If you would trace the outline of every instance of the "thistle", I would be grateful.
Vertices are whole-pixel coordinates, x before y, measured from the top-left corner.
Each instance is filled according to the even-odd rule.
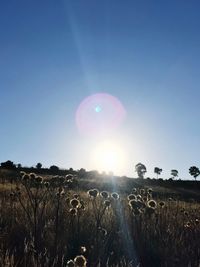
[[[150,200],[147,202],[147,206],[154,209],[157,207],[157,204],[155,200]]]
[[[75,266],[76,267],[86,267],[86,262],[87,264],[86,258],[82,255],[78,256],[76,256],[74,260]]]

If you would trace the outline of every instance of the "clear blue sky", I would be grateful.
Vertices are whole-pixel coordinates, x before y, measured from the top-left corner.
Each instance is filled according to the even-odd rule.
[[[189,178],[188,169],[192,164],[200,167],[200,88],[200,15],[200,2],[184,0],[153,1],[131,0],[124,1],[114,0],[17,0],[0,2],[0,112],[1,116],[0,129],[0,162],[10,159],[23,165],[34,165],[39,161],[46,167],[55,164],[61,167],[78,169],[83,167],[89,170],[98,168],[91,163],[92,151],[103,139],[110,140],[116,145],[120,144],[126,156],[126,162],[122,170],[115,174],[135,176],[134,165],[139,162],[145,163],[148,170],[147,176],[153,176],[153,168],[157,166],[163,168],[163,177],[169,178],[171,169],[178,169],[180,178]],[[85,136],[78,131],[75,118],[76,112],[81,102],[88,96],[103,92],[111,94],[121,102],[126,111],[126,117],[118,127],[103,136]]]

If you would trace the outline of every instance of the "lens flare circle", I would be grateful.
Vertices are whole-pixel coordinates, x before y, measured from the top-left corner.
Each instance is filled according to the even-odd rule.
[[[96,93],[98,94],[91,95],[85,98],[80,104],[76,112],[76,124],[78,128],[81,133],[90,134],[95,134],[105,132],[112,130],[116,128],[121,124],[124,119],[126,115],[125,109],[120,101],[115,97],[109,94],[105,93]]]

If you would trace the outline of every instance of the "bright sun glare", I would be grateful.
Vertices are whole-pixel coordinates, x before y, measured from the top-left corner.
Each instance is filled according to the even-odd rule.
[[[98,171],[102,171],[109,172],[111,171],[116,174],[123,172],[125,163],[125,154],[122,148],[116,143],[108,141],[106,141],[99,143],[95,148],[92,157],[93,164]]]

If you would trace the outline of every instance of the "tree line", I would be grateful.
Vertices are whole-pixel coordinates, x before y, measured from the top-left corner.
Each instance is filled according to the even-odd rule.
[[[28,169],[32,169],[40,171],[45,170],[49,170],[50,173],[56,174],[62,171],[58,166],[54,165],[52,165],[48,168],[42,168],[42,162],[41,164],[40,162],[36,164],[35,167],[27,168]],[[1,163],[0,166],[2,168],[13,170],[18,169],[22,169],[27,167],[21,167],[23,166],[19,163],[20,164],[13,164],[15,163],[9,160],[8,160],[6,161]],[[146,175],[147,170],[146,166],[142,163],[137,163],[135,166],[135,171],[140,179],[144,179],[145,173]],[[199,168],[195,166],[191,166],[189,169],[189,174],[196,180],[197,178],[200,174],[200,170]],[[157,176],[157,180],[158,179],[164,169],[157,167],[154,168],[154,172]],[[171,172],[171,179],[173,179],[177,178],[179,173],[178,170],[174,169],[172,169]],[[86,172],[86,170],[82,168],[79,170],[80,174],[85,174]],[[68,172],[71,173],[76,172],[78,171],[73,170],[73,168],[69,168]]]
[[[137,172],[138,178],[144,179],[144,176],[147,171],[147,169],[145,165],[141,163],[139,163],[135,165],[135,172]],[[189,174],[194,177],[195,181],[200,174],[200,171],[198,167],[194,166],[191,166],[189,169]],[[154,172],[157,176],[158,179],[159,175],[161,175],[161,174],[163,170],[161,168],[157,167],[154,168],[154,169]],[[171,175],[172,177],[170,178],[175,179],[177,176],[178,178],[178,170],[174,169],[172,169],[171,171]]]

